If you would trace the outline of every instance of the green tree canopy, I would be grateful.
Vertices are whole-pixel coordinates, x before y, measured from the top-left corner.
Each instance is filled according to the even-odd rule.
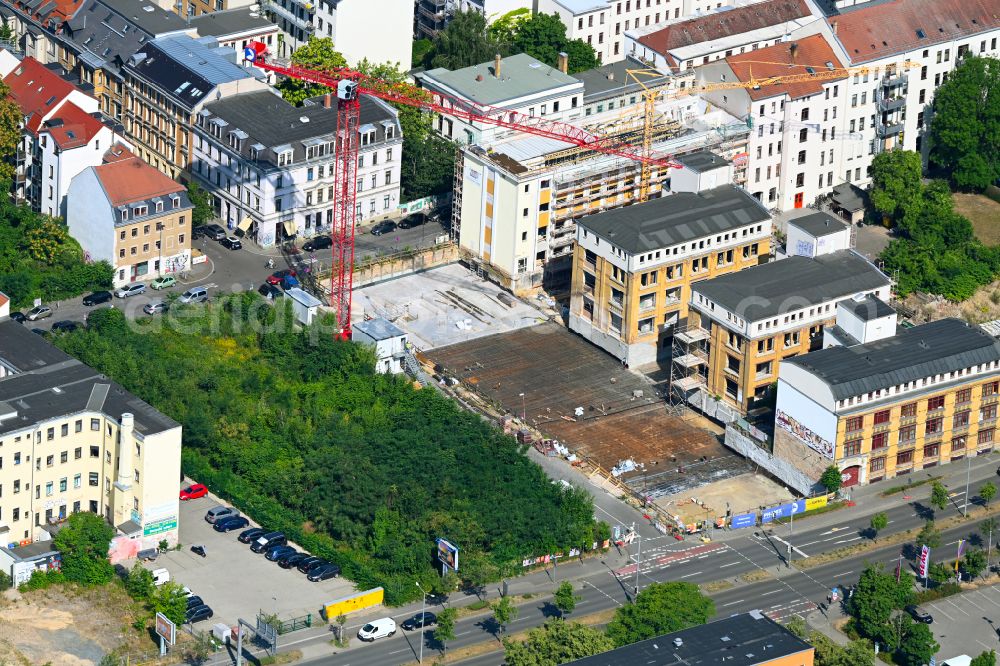
[[[969,666],[996,666],[996,654],[994,650],[990,650],[981,653],[972,659]]]
[[[7,181],[13,178],[15,174],[14,166],[16,151],[22,135],[21,126],[24,116],[20,108],[11,96],[11,91],[7,85],[0,81],[0,181]],[[10,31],[5,19],[4,28]]]
[[[442,610],[437,616],[437,623],[434,632],[434,639],[443,645],[445,654],[447,654],[447,643],[456,638],[455,629],[457,614],[457,609],[450,607]]]
[[[131,597],[138,601],[148,601],[152,596],[155,590],[155,583],[151,571],[143,567],[141,563],[136,562],[129,574],[126,580],[126,590]]]
[[[966,554],[961,565],[965,572],[970,576],[974,578],[982,573],[987,568],[987,555],[985,551],[977,548],[969,550]]]
[[[932,486],[932,490],[930,498],[930,502],[932,506],[939,510],[944,510],[947,506],[949,499],[949,494],[944,485],[939,482],[935,481]]]
[[[829,465],[824,471],[820,477],[819,484],[825,488],[829,492],[836,492],[841,487],[842,481],[842,473],[836,465]]]
[[[505,661],[506,666],[556,666],[611,650],[615,647],[613,641],[598,630],[573,622],[563,622],[552,618],[543,626],[530,631],[527,639],[523,642],[504,639]]]
[[[920,155],[914,151],[892,150],[877,154],[872,161],[872,180],[871,201],[876,210],[894,221],[904,217],[908,212],[916,213],[921,203],[922,181],[922,161]]]
[[[901,666],[922,666],[929,663],[931,658],[941,647],[936,643],[928,624],[910,622],[907,627],[895,655],[895,662]]]
[[[507,626],[517,618],[519,611],[508,596],[503,596],[491,605],[492,614],[499,626],[501,635]]]
[[[874,666],[875,659],[874,648],[870,640],[862,639],[851,641],[846,645],[840,645],[825,635],[819,632],[813,632],[807,640],[815,647],[815,666]]]
[[[869,564],[862,573],[856,588],[848,603],[848,610],[854,618],[857,629],[864,636],[888,644],[887,635],[889,628],[889,621],[893,611],[906,605],[912,596],[913,579],[908,573],[902,572],[898,583],[895,575],[886,572],[880,564]]]
[[[982,485],[979,492],[979,496],[984,502],[988,506],[991,500],[996,497],[997,491],[997,487],[992,481],[988,481]]]
[[[941,542],[941,537],[940,530],[937,529],[934,520],[927,520],[924,525],[918,533],[915,542],[917,549],[926,546],[929,548],[936,548],[940,546]]]
[[[332,38],[327,37],[323,38],[311,36],[308,41],[293,52],[291,58],[292,64],[319,70],[330,70],[341,67],[346,67],[347,63],[342,54],[335,49]],[[289,77],[281,80],[276,87],[281,93],[283,98],[290,103],[297,106],[301,105],[306,99],[330,92],[330,88]]]
[[[1000,178],[1000,60],[986,57],[965,57],[935,93],[934,110],[930,134],[932,160],[951,174],[952,181],[959,189],[980,191]]]
[[[553,596],[553,603],[563,616],[567,614],[572,613],[576,606],[577,598],[571,582],[565,581],[558,586]]]
[[[526,53],[540,61],[554,67],[558,66],[558,54],[565,51],[568,56],[568,72],[573,73],[594,68],[599,65],[594,48],[580,40],[569,40],[566,36],[566,27],[557,14],[536,13],[528,19],[518,22],[512,32],[512,43],[513,51]]]
[[[111,581],[114,576],[114,570],[108,558],[110,543],[115,531],[101,516],[88,512],[78,512],[70,515],[66,524],[58,531],[53,539],[53,545],[62,555],[62,571],[66,580],[83,585],[102,585]]]
[[[181,585],[170,581],[158,586],[151,599],[151,605],[154,613],[162,613],[179,627],[186,621],[187,597]]]
[[[188,197],[194,207],[192,213],[192,220],[193,226],[198,226],[210,223],[214,216],[214,212],[208,192],[193,180],[188,183],[187,188]]]
[[[877,540],[878,532],[886,528],[888,524],[888,518],[886,512],[881,512],[872,516],[870,522],[870,526],[874,540]]]
[[[705,623],[716,613],[713,601],[702,594],[697,585],[683,582],[652,583],[638,594],[634,603],[619,607],[607,628],[607,633],[617,646],[621,646]]]
[[[444,30],[437,35],[428,59],[430,66],[436,68],[440,67],[453,70],[492,61],[496,54],[504,55],[508,52],[506,46],[497,42],[487,29],[487,20],[481,13],[470,10],[456,12]]]

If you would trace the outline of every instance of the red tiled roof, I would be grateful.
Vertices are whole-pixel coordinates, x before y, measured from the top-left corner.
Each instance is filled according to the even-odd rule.
[[[805,0],[766,0],[751,5],[713,13],[709,15],[671,24],[661,30],[641,36],[637,41],[658,53],[665,55],[673,49],[719,39],[785,23],[811,14]]]
[[[40,4],[34,9],[28,6],[28,3],[23,0],[15,0],[12,5],[19,13],[32,18],[50,27],[56,27],[64,21],[72,17],[83,4],[83,0],[48,0]],[[38,11],[44,9],[44,12]]]
[[[27,129],[33,133],[37,132],[45,115],[56,109],[75,88],[72,85],[31,57],[25,57],[19,65],[4,78],[4,83],[11,89],[11,97],[17,104],[28,119]]]
[[[103,155],[102,160],[105,164],[136,158],[136,155],[129,150],[123,143],[116,143]]]
[[[808,74],[810,68],[817,72],[829,71],[828,62],[835,68],[843,68],[842,64],[833,51],[831,46],[822,35],[814,35],[792,42],[783,42],[758,50],[725,58],[739,81],[749,81],[752,77],[758,79],[777,76]],[[747,88],[747,92],[752,100],[766,99],[786,93],[792,100],[823,92],[823,82],[847,78],[846,72],[834,77],[763,86],[759,89]],[[797,47],[793,64],[791,52],[793,43]]]
[[[95,172],[105,191],[112,206],[119,206],[177,192],[184,191],[184,187],[137,157],[95,166]]]
[[[49,123],[60,119],[62,123],[51,127],[48,123],[41,128],[39,132],[48,132],[59,147],[65,150],[74,148],[88,144],[104,126],[102,122],[85,112],[73,103],[67,103],[59,109],[57,113],[50,118]]]
[[[892,0],[888,2],[864,6],[827,19],[831,26],[836,23],[836,35],[852,63],[862,63],[931,46],[938,43],[982,32],[1000,27],[1000,13],[996,0]]]

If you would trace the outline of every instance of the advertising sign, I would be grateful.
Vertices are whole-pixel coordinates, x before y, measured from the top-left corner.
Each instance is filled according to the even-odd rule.
[[[756,513],[748,513],[735,515],[731,518],[730,526],[731,528],[735,529],[739,528],[752,527],[756,525]]]
[[[804,425],[791,416],[780,409],[776,409],[776,413],[775,422],[778,427],[790,433],[813,450],[830,459],[834,459],[834,453],[835,449],[833,443]]]
[[[143,535],[148,536],[167,532],[176,528],[178,523],[176,518],[171,518],[167,519],[145,524],[143,530]]]
[[[798,501],[763,510],[761,517],[761,523],[767,523],[775,520],[789,517],[795,514],[805,512],[805,500],[798,500]]]
[[[170,645],[174,645],[176,641],[176,625],[163,614],[158,612],[155,617],[155,633],[160,636]]]
[[[925,544],[921,550],[920,556],[918,562],[918,575],[921,577],[926,578],[928,574],[929,564],[929,556],[930,550]]]
[[[819,508],[827,505],[828,501],[828,497],[825,495],[819,497],[809,498],[805,500],[805,510],[807,511]]]
[[[437,541],[438,555],[438,559],[444,566],[453,571],[458,571],[458,557],[459,549],[455,546],[446,540],[439,538]]]
[[[369,608],[383,603],[384,597],[384,589],[380,587],[379,587],[337,599],[324,605],[323,610],[324,615],[328,621],[332,621],[341,614],[346,615],[350,613]]]

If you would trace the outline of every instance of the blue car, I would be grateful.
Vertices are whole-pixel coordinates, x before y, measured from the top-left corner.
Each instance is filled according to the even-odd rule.
[[[213,524],[214,531],[222,532],[226,532],[247,527],[249,524],[248,518],[241,516],[236,516],[234,517],[226,518]]]

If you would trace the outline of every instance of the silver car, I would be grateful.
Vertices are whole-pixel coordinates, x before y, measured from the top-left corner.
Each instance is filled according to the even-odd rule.
[[[41,305],[35,307],[26,314],[26,318],[31,321],[35,321],[49,317],[52,315],[52,310],[47,306]]]
[[[121,298],[126,298],[130,296],[137,295],[145,293],[146,287],[145,283],[135,283],[126,285],[118,289],[115,293],[116,297]]]
[[[170,308],[167,302],[160,300],[162,301],[154,301],[143,306],[143,311],[147,314],[152,315],[164,313]]]

